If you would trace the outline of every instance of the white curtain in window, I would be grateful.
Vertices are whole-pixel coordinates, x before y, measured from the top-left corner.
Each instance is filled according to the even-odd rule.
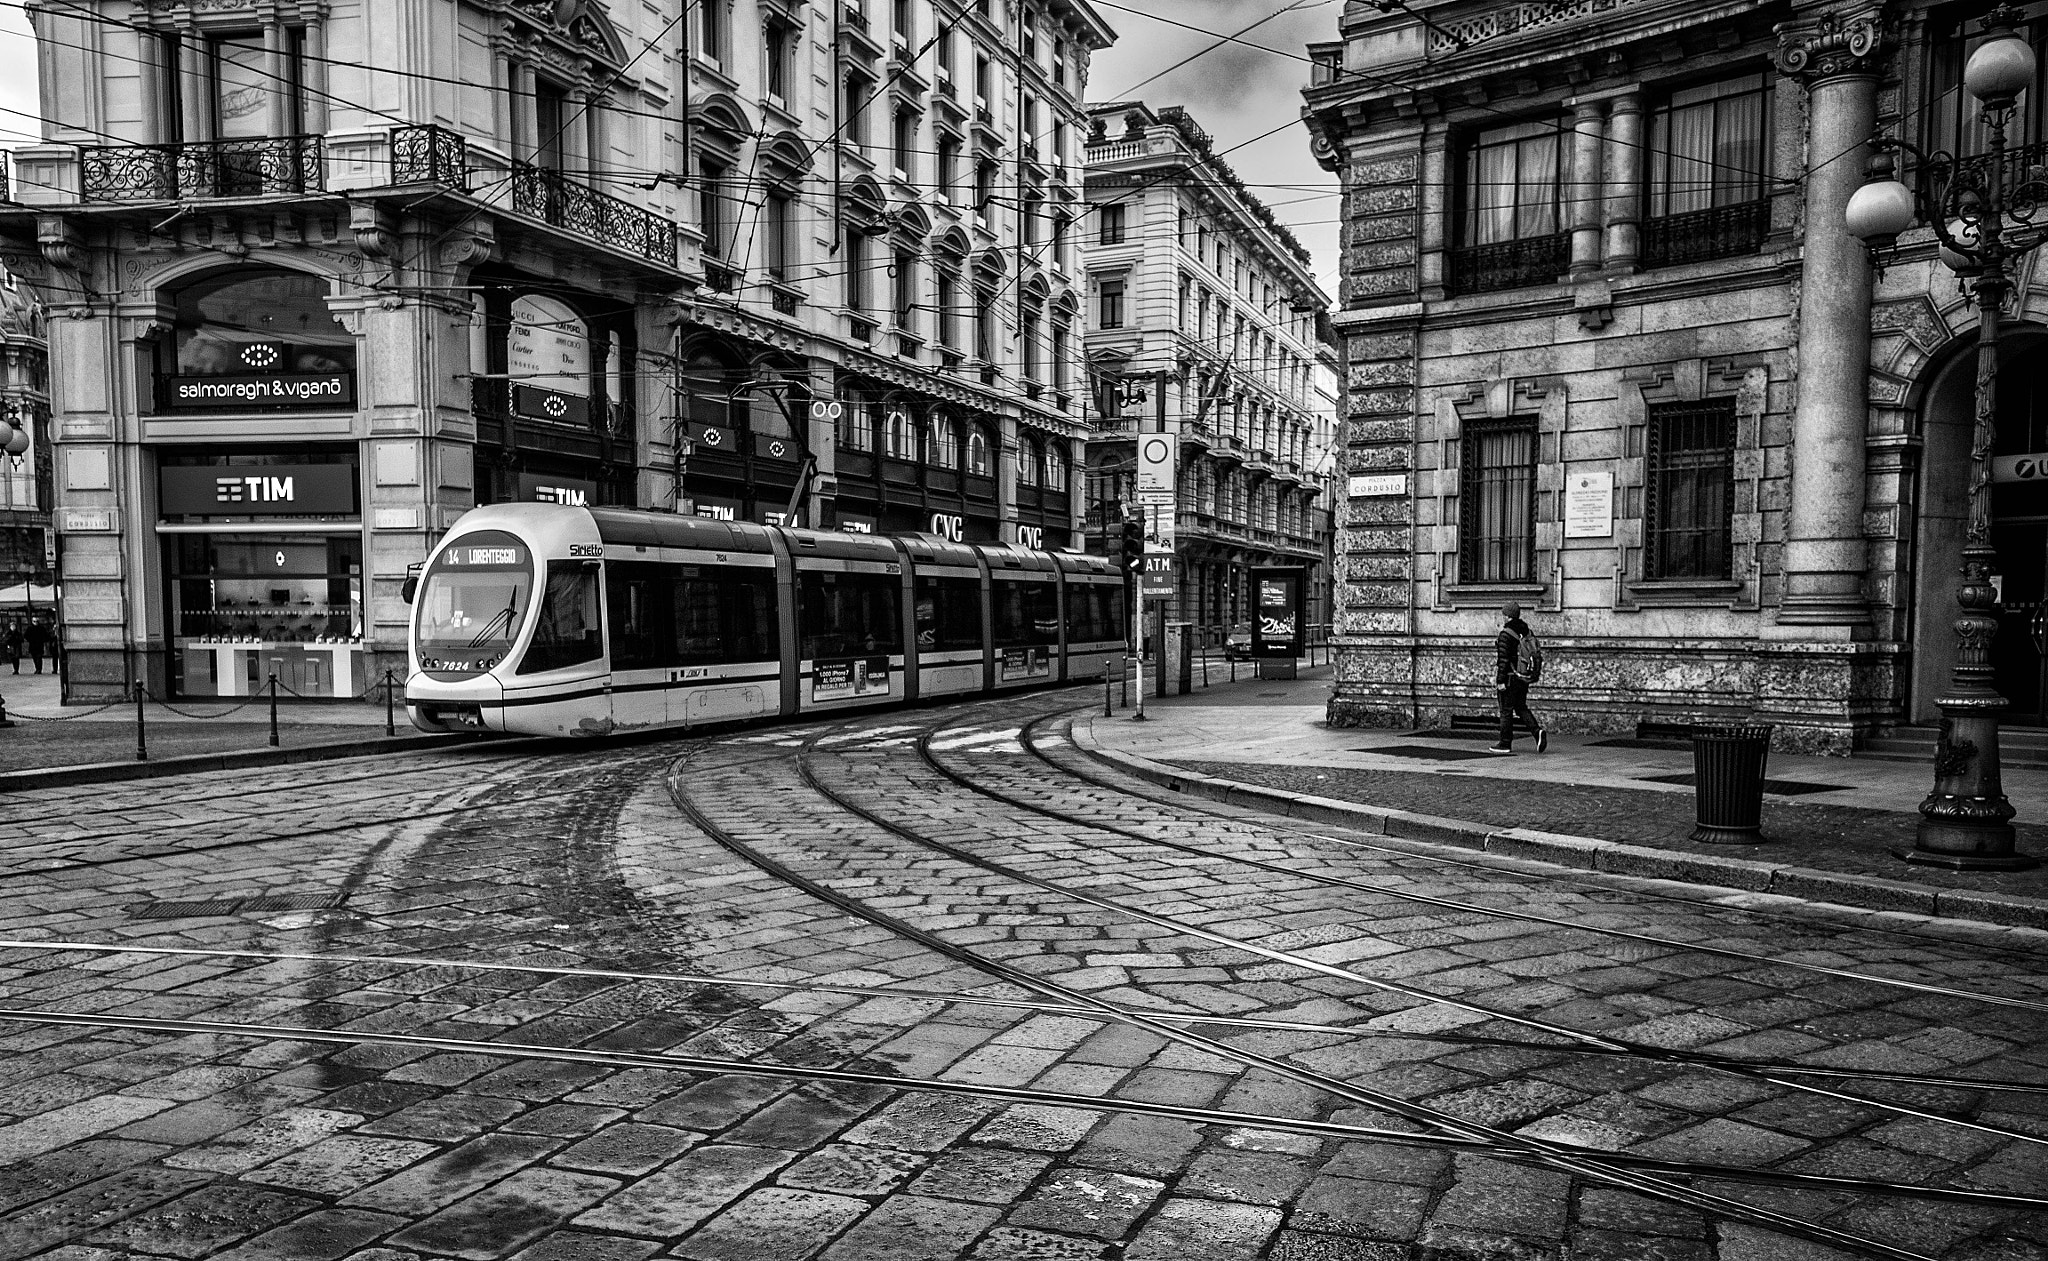
[[[1546,236],[1559,231],[1556,196],[1560,145],[1555,130],[1521,142],[1516,147],[1518,164],[1513,191],[1518,201],[1515,237],[1520,238]]]

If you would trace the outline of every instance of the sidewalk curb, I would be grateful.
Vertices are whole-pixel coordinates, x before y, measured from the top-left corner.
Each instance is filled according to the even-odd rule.
[[[1861,908],[2032,929],[2048,929],[2048,899],[1965,890],[1942,890],[1895,880],[1779,864],[1761,860],[1685,853],[1595,838],[1480,824],[1249,784],[1196,772],[1102,746],[1093,734],[1093,715],[1083,714],[1073,721],[1069,734],[1076,748],[1133,776],[1194,797],[1398,839],[1441,844],[1571,868],[1784,896]]]
[[[425,734],[385,736],[285,747],[169,757],[158,760],[92,763],[0,773],[0,793],[118,782],[227,770],[327,761],[378,754],[428,751],[478,742],[482,737],[471,733]]]

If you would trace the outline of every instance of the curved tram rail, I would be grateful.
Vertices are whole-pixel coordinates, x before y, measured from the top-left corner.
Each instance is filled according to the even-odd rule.
[[[1512,1158],[1633,1190],[1659,1199],[1876,1256],[1919,1259],[1922,1255],[1637,1171],[1613,1154],[1521,1137],[1225,1043],[1150,1012],[1134,1010],[981,955],[801,873],[715,821],[687,795],[680,772],[670,777],[671,795],[696,827],[728,850],[804,892],[954,960],[1059,1003],[1084,1007],[1171,1041],[1309,1087],[1334,1098],[1384,1111],[1428,1126],[1455,1139],[1484,1144]],[[823,782],[812,760],[822,732],[792,751],[798,773],[807,787],[837,809],[911,845],[1067,900],[1189,933],[1191,927],[1036,877],[912,829],[855,801]],[[1719,1176],[1713,1166],[1676,1162],[1666,1172],[1707,1179]],[[1278,952],[1257,951],[1319,971],[1331,971],[1326,965]],[[1552,1027],[1552,1031],[1634,1052],[1610,1040]],[[1888,1192],[1910,1196],[1926,1189],[1893,1184]],[[2026,1135],[1959,1122],[2017,1140]],[[2027,1208],[2048,1208],[2048,1201],[2019,1197]],[[1207,939],[1242,949],[1246,944],[1208,934]],[[1817,1089],[1794,1082],[1778,1082],[1790,1089]],[[1414,993],[1426,1002],[1455,1001]],[[1350,980],[1367,981],[1356,974],[1336,970]],[[1857,1103],[1880,1106],[1854,1096],[1842,1096]],[[1933,1121],[1954,1119],[1916,1112]]]

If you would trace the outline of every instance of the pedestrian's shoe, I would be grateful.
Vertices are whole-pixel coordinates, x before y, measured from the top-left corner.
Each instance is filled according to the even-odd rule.
[[[1511,754],[1513,751],[1511,747],[1507,745],[1497,744],[1486,749],[1486,752],[1494,754]]]
[[[1539,753],[1547,751],[1548,737],[1547,729],[1539,729],[1536,736],[1535,751]]]

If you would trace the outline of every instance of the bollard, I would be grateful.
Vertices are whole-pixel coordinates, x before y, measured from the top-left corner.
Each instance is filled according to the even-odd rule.
[[[385,672],[386,702],[386,731],[387,737],[395,737],[394,694],[393,672],[387,668]]]
[[[1106,664],[1103,677],[1104,689],[1104,717],[1110,717],[1113,713],[1113,697],[1111,673]]]
[[[144,707],[146,692],[138,680],[133,686],[136,710],[136,760],[141,761],[147,760]]]
[[[15,725],[13,721],[7,717],[6,710],[6,704],[4,696],[0,696],[0,729],[10,728]]]
[[[1235,657],[1229,657],[1230,673],[1230,682],[1234,684],[1237,680],[1237,662]]]
[[[1129,672],[1127,668],[1119,673],[1120,705],[1129,706]],[[1129,656],[1126,660],[1128,668]]]
[[[1202,687],[1206,689],[1209,685],[1209,656],[1206,650],[1202,653]]]
[[[269,743],[272,748],[280,745],[277,714],[277,678],[273,671],[268,677],[269,705]]]

